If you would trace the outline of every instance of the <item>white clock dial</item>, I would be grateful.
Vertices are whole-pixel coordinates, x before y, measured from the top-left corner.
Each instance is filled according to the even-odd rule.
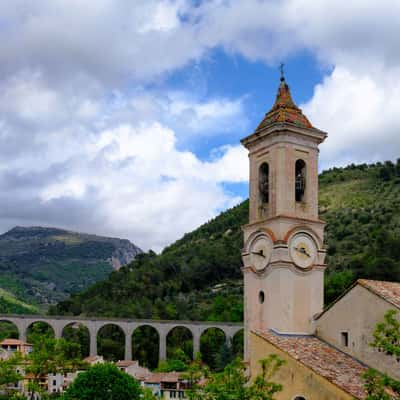
[[[264,269],[269,263],[272,251],[273,245],[272,241],[269,236],[261,235],[256,237],[253,241],[250,246],[250,255],[251,263],[255,268],[256,270],[260,271]]]
[[[315,262],[317,255],[317,247],[314,240],[310,235],[303,233],[298,233],[294,235],[290,242],[290,255],[294,263],[299,267],[305,269],[310,268]]]

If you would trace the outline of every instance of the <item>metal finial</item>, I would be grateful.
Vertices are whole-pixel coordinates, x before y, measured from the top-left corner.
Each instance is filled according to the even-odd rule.
[[[280,73],[281,75],[280,80],[283,81],[285,80],[284,75],[284,65],[286,64],[282,63],[281,62],[279,69],[280,69]]]

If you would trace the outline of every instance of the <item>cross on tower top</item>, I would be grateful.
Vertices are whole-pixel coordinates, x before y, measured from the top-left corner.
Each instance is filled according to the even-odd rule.
[[[285,80],[284,75],[284,65],[286,64],[282,63],[281,62],[279,69],[280,69],[280,73],[281,75],[280,80],[283,81]]]

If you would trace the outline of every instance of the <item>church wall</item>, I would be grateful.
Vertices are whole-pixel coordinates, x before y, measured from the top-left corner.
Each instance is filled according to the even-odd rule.
[[[264,339],[251,332],[250,343],[250,369],[251,377],[254,378],[261,373],[261,366],[258,361],[265,358],[271,354],[275,354],[286,361],[279,371],[273,376],[272,381],[283,385],[283,390],[275,395],[276,400],[291,400],[297,396],[302,396],[307,400],[345,400],[354,399],[354,397],[341,389],[291,357]]]
[[[373,333],[377,323],[383,321],[385,312],[395,307],[369,290],[360,285],[357,285],[328,310],[317,320],[316,327],[316,335],[344,352],[353,356],[367,365],[387,373],[395,378],[400,379],[400,364],[394,358],[379,352],[369,345],[373,340]],[[344,339],[341,333],[348,333],[348,346],[344,346]]]

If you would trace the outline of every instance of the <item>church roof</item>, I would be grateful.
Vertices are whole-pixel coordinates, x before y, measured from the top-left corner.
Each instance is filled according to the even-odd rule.
[[[400,282],[391,282],[374,280],[360,279],[356,281],[357,283],[394,305],[395,307],[400,308]]]
[[[376,295],[400,309],[400,282],[395,282],[372,280],[362,279],[358,279],[355,283],[346,290],[337,298],[331,303],[320,313],[313,317],[317,320],[325,314],[339,302],[343,298],[351,291],[352,291],[355,286],[359,285],[365,288]]]
[[[303,114],[301,110],[294,102],[291,96],[290,89],[283,76],[282,75],[275,102],[271,110],[267,112],[264,118],[257,128],[256,132],[277,123],[287,123],[304,128],[313,128],[313,127],[307,118]]]
[[[315,372],[357,399],[364,399],[366,395],[364,388],[364,381],[362,377],[363,373],[367,370],[366,366],[352,357],[342,352],[314,336],[310,335],[291,335],[279,334],[273,331],[256,331],[255,333],[269,342],[299,362]]]

